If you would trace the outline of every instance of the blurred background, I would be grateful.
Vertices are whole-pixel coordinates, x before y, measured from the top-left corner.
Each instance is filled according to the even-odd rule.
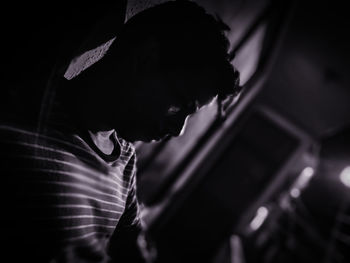
[[[181,137],[155,143],[136,142],[135,146],[138,154],[138,195],[147,232],[157,248],[158,262],[272,263],[277,262],[350,262],[350,65],[349,14],[344,2],[339,0],[282,1],[272,0],[194,0],[209,12],[219,16],[230,26],[231,56],[233,65],[240,71],[243,90],[237,98],[224,104],[222,112],[216,100],[203,108],[189,119],[186,131]],[[20,104],[29,103],[28,107],[39,107],[47,80],[53,68],[61,71],[62,77],[72,78],[101,58],[112,42],[123,22],[144,9],[165,1],[155,0],[125,0],[114,3],[94,5],[57,2],[46,4],[27,3],[21,6],[9,3],[3,8],[10,16],[1,20],[4,29],[2,45],[4,66],[1,111],[17,107],[6,99],[9,95],[16,98],[19,93],[29,94],[34,100],[14,100]],[[39,87],[34,90],[28,88],[34,83]]]

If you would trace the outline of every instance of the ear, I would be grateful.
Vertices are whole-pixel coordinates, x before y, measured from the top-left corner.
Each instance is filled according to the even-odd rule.
[[[148,37],[148,38],[141,42],[136,45],[134,56],[134,72],[137,73],[146,73],[153,70],[158,68],[160,65],[160,45],[158,40],[157,40],[153,37]]]

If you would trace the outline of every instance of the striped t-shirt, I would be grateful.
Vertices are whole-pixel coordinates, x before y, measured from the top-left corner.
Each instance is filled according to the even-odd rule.
[[[111,133],[110,138],[115,148],[111,154],[101,153],[89,135],[61,132],[53,129],[49,132],[39,133],[32,129],[24,126],[7,124],[0,124],[1,202],[2,212],[1,221],[1,240],[6,243],[0,245],[3,249],[1,257],[5,254],[10,257],[10,262],[63,262],[109,262],[108,251],[110,244],[111,237],[118,238],[115,229],[130,229],[139,227],[138,207],[135,189],[136,185],[135,170],[135,150],[132,144],[118,138],[115,132]],[[119,251],[113,251],[117,256]]]

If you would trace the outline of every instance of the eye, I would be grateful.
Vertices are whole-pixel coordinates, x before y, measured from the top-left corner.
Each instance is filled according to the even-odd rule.
[[[176,114],[181,111],[181,108],[177,106],[170,106],[168,109],[166,114],[169,116],[172,116]]]

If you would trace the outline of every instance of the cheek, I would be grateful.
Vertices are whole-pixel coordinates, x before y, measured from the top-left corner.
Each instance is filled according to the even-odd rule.
[[[148,133],[151,132],[157,132],[162,129],[163,125],[164,117],[159,109],[156,108],[151,106],[144,105],[144,107],[138,107],[137,111],[133,114],[132,118],[134,122],[138,122],[137,123],[136,125],[140,128],[138,129]]]
[[[184,114],[180,115],[179,115],[166,118],[166,119],[163,124],[164,126],[164,132],[167,133],[172,134],[170,135],[177,136],[182,135],[182,133],[183,133],[189,116],[187,115],[182,115]]]

